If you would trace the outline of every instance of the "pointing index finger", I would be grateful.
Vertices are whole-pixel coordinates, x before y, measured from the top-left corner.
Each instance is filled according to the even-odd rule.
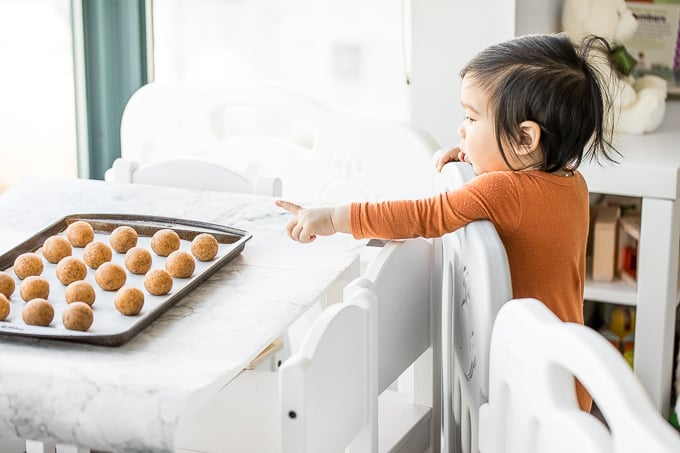
[[[296,214],[303,209],[302,207],[294,203],[288,201],[282,200],[276,200],[275,203],[278,206],[292,213],[292,214]]]

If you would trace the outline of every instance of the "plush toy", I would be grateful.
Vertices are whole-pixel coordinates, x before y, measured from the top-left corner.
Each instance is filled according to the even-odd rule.
[[[627,53],[623,44],[634,35],[638,25],[637,20],[623,0],[565,0],[562,13],[562,28],[576,43],[584,34],[593,34],[607,39],[613,50],[613,59],[617,68],[618,76],[613,78],[610,87],[610,93],[613,103],[615,118],[614,130],[626,133],[641,134],[655,130],[662,122],[665,112],[665,101],[667,94],[667,85],[665,79],[652,75],[645,75],[636,79],[631,75],[635,66],[635,60]]]

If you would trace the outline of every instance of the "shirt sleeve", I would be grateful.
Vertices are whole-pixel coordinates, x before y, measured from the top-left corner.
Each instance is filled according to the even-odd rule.
[[[491,220],[498,229],[500,223],[503,229],[510,230],[517,224],[521,213],[521,203],[520,190],[513,172],[493,172],[481,175],[454,191],[440,193],[430,198],[415,200],[398,200],[373,203],[369,202],[355,203],[350,204],[350,224],[352,235],[356,238],[403,239],[417,237],[438,237],[455,230],[473,221],[483,219]]]

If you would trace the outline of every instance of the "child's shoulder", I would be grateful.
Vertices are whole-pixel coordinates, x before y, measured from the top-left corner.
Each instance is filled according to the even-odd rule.
[[[471,179],[466,185],[471,192],[482,193],[489,197],[492,194],[499,194],[492,196],[496,197],[500,196],[505,197],[516,197],[522,186],[522,177],[517,174],[519,172],[507,171],[493,171],[480,174]]]
[[[549,183],[570,182],[582,180],[582,175],[578,172],[571,173],[567,176],[563,175],[558,175],[539,170],[525,170],[521,171],[494,171],[481,174],[475,177],[472,181],[476,181],[483,184],[493,183],[498,184],[522,184],[528,180],[541,181]]]
[[[490,171],[478,175],[470,181],[479,184],[515,184],[523,177],[519,174],[523,172],[507,171]]]
[[[537,191],[541,193],[554,191],[559,192],[566,190],[571,191],[576,190],[578,191],[587,190],[585,181],[579,172],[575,172],[570,176],[559,176],[539,170],[526,170],[524,171],[496,171],[484,173],[477,176],[469,182],[471,188],[479,191],[490,192],[500,192],[529,193]]]

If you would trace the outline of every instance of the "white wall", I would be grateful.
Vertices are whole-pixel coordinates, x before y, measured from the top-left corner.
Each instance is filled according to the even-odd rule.
[[[560,19],[562,6],[562,0],[519,0],[516,5],[516,12],[515,27],[517,36],[532,33],[548,33],[561,31]]]
[[[460,79],[457,73],[468,60],[484,47],[522,34],[559,31],[559,18],[562,0],[478,0],[473,2],[468,0],[412,0],[412,26],[411,117],[415,124],[432,134],[442,147],[454,146],[458,141],[457,132],[458,126],[463,117],[463,112],[460,106]]]

